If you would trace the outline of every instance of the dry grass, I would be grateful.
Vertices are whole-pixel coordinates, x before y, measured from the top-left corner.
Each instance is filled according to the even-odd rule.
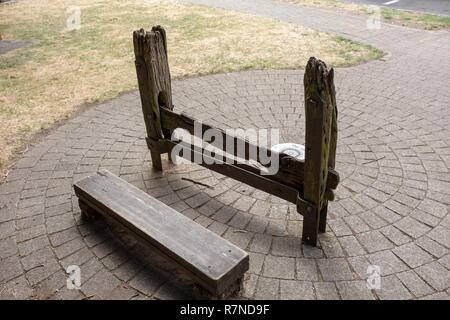
[[[381,7],[381,21],[383,22],[410,27],[430,30],[433,29],[445,29],[450,28],[450,17],[418,12],[399,10]],[[356,15],[360,15],[369,17],[368,9],[368,5],[358,3],[346,2],[334,0],[276,0],[278,1],[287,2],[307,6],[324,8]]]
[[[383,53],[377,49],[331,36],[311,29],[266,18],[177,2],[152,0],[80,0],[75,2],[81,9],[81,29],[69,31],[66,27],[66,21],[70,14],[65,11],[75,1],[35,0],[26,0],[0,7],[0,31],[4,39],[39,39],[41,42],[0,55],[0,166],[34,133],[63,118],[68,117],[77,105],[109,98],[137,87],[132,44],[132,31],[143,27],[148,30],[154,25],[160,24],[167,29],[170,67],[173,77],[254,68],[303,67],[310,56],[317,56],[331,65],[346,65],[380,57]]]

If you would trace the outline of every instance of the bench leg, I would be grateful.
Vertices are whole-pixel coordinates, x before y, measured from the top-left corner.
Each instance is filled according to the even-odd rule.
[[[97,216],[98,216],[98,214],[95,210],[90,207],[84,202],[80,199],[79,200],[79,205],[82,215],[83,218],[88,220],[93,219]]]
[[[225,292],[220,295],[216,297],[216,299],[221,300],[225,300],[235,296],[239,294],[239,293],[243,288],[243,278],[245,277],[240,277],[242,278],[237,279],[234,284],[231,285]]]
[[[320,212],[319,225],[319,232],[323,233],[326,232],[326,228],[327,214],[328,201],[326,201],[323,206]]]
[[[197,283],[193,286],[194,291],[194,295],[197,299],[204,300],[202,299],[213,300],[225,300],[238,295],[243,288],[243,284],[244,276],[238,279],[226,289],[223,293],[219,294],[213,293],[209,291]]]

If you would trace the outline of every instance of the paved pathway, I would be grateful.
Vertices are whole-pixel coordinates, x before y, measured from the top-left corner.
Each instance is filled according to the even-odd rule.
[[[376,5],[388,8],[395,9],[399,9],[430,13],[441,15],[450,15],[450,3],[446,0],[425,0],[427,1],[419,0],[344,0],[342,1],[351,2],[362,3],[372,5]]]
[[[152,171],[149,154],[144,141],[144,129],[137,92],[127,94],[91,109],[61,127],[24,155],[9,175],[8,182],[0,186],[0,298],[80,298],[167,299],[194,296],[192,284],[163,261],[141,248],[125,235],[113,236],[110,227],[100,220],[95,223],[83,223],[71,186],[74,181],[101,168],[108,169],[249,252],[251,265],[240,298],[301,299],[404,299],[427,298],[449,299],[450,289],[450,216],[448,210],[450,202],[450,118],[449,33],[420,31],[385,25],[379,30],[367,30],[361,18],[336,15],[330,12],[265,1],[207,1],[236,10],[271,16],[360,40],[389,51],[391,55],[381,60],[335,71],[340,115],[339,121],[338,170],[343,178],[337,192],[337,200],[331,204],[328,231],[320,237],[320,249],[300,244],[301,219],[292,205],[195,165],[169,166],[163,174]],[[223,128],[232,127],[281,128],[283,141],[302,142],[304,122],[302,70],[279,70],[221,74],[173,81],[175,108]],[[80,265],[82,284],[81,290],[67,290],[64,270],[70,265]],[[367,290],[367,267],[372,264],[381,266],[381,290]],[[180,178],[188,177],[216,187],[210,190]]]

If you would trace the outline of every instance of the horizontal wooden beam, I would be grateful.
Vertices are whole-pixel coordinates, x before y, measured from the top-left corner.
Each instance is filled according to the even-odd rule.
[[[169,141],[166,143],[171,144],[170,150],[179,145],[183,147],[183,151],[187,151],[191,153],[183,152],[178,156],[191,161],[197,157],[204,160],[197,164],[214,171],[258,189],[281,198],[287,201],[295,204],[299,195],[299,191],[295,188],[271,179],[270,176],[264,176],[260,175],[257,168],[243,164],[229,164],[226,159],[221,162],[203,153],[203,150],[197,151],[194,147],[183,142]]]
[[[173,132],[175,129],[180,128],[187,130],[191,135],[200,134],[199,138],[203,138],[203,134],[210,129],[214,129],[218,134],[222,135],[222,146],[218,146],[212,142],[214,146],[229,153],[247,160],[252,160],[256,161],[262,165],[260,159],[259,155],[264,154],[276,157],[278,154],[279,164],[279,171],[270,178],[273,180],[284,183],[301,191],[304,179],[304,162],[286,154],[276,152],[260,146],[255,146],[248,141],[240,138],[228,135],[224,131],[202,123],[202,132],[195,132],[194,127],[195,120],[184,114],[179,114],[171,110],[164,108],[160,108],[161,120],[162,128]],[[327,187],[330,189],[335,189],[339,182],[339,175],[333,170],[328,173]],[[226,141],[233,141],[234,149],[232,152],[226,149]],[[245,155],[237,155],[239,145],[244,145]],[[251,155],[250,150],[256,150],[256,158]]]

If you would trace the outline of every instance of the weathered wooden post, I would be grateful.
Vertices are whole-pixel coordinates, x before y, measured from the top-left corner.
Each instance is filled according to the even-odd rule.
[[[152,28],[151,32],[146,32],[142,29],[133,32],[134,50],[136,59],[135,62],[141,101],[147,133],[147,143],[151,153],[153,167],[158,170],[162,170],[161,154],[169,151],[165,144],[159,141],[165,138],[170,139],[170,133],[162,129],[159,106],[173,110],[171,87],[171,81],[167,53],[167,44],[165,31],[160,25]]]
[[[304,214],[302,240],[307,243],[315,246],[317,243],[318,232],[325,232],[326,224],[328,199],[333,199],[333,192],[327,188],[328,169],[334,169],[335,165],[335,161],[337,137],[337,112],[334,83],[334,72],[332,68],[329,72],[325,63],[312,57],[308,62],[304,76],[306,127],[305,148],[306,146],[304,181],[304,199],[307,204],[303,203],[297,203],[307,210]]]

